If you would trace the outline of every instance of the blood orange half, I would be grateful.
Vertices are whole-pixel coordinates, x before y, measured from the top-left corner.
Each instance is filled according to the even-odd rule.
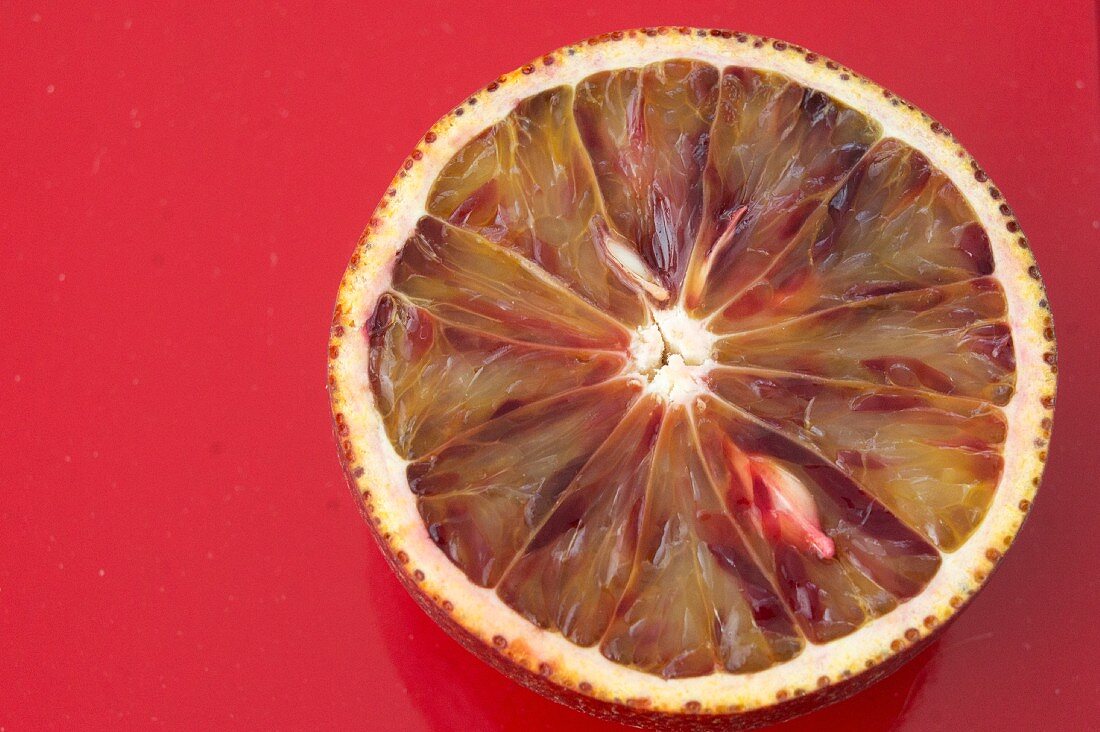
[[[1034,260],[1002,194],[942,126],[897,97],[839,65],[791,44],[727,31],[657,28],[604,36],[556,51],[486,86],[434,126],[411,154],[370,221],[341,285],[330,344],[329,385],[344,465],[386,556],[419,603],[468,648],[523,683],[574,706],[636,724],[748,726],[785,717],[844,695],[891,670],[947,622],[985,580],[1019,529],[1036,491],[1051,425],[1056,361],[1050,315]]]

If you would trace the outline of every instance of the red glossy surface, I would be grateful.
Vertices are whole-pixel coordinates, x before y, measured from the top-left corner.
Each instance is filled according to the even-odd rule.
[[[316,4],[152,8],[147,3],[89,11],[7,2],[0,9],[0,670],[0,728],[363,728],[374,730],[594,730],[611,728],[524,691],[465,653],[420,612],[389,573],[362,522],[339,470],[323,383],[327,329],[338,278],[376,199],[423,130],[468,91],[549,49],[597,32],[661,21],[732,27],[783,37],[845,62],[932,112],[967,145],[1002,188],[1033,242],[1056,315],[1062,362],[1060,397],[1048,475],[1031,519],[987,589],[935,645],[891,678],[858,696],[784,728],[987,729],[1081,728],[1099,713],[1100,534],[1095,527],[1100,365],[1095,312],[1100,216],[1096,9],[1088,0],[1057,3],[859,3],[736,3],[697,2],[672,14],[659,3],[479,4],[459,10],[430,4],[362,3],[357,11],[330,11]]]

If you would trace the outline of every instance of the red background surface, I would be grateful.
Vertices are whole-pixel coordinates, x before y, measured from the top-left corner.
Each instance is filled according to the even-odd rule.
[[[1096,8],[1091,2],[977,3],[953,1],[938,4],[705,2],[665,3],[377,3],[339,11],[314,5],[164,3],[97,10],[3,3],[0,18],[0,728],[364,728],[372,730],[600,730],[612,728],[520,689],[463,651],[418,610],[386,569],[340,473],[324,386],[326,338],[337,283],[359,232],[394,171],[425,129],[470,91],[547,50],[602,31],[660,23],[730,27],[785,38],[847,63],[934,114],[967,145],[1004,191],[1030,236],[1050,292],[1063,362],[1049,471],[1030,521],[986,590],[934,646],[884,683],[783,729],[1079,729],[1100,713],[1100,547],[1096,471],[1100,360],[1096,345],[1100,212]]]

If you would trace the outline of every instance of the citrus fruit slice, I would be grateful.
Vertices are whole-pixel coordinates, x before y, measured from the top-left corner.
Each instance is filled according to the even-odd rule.
[[[574,706],[636,724],[749,725],[780,719],[850,693],[893,669],[943,626],[987,578],[1020,527],[1037,488],[1050,430],[1056,366],[1051,320],[1034,260],[1003,196],[943,127],[905,102],[830,60],[783,42],[723,31],[659,28],[607,35],[557,51],[487,85],[433,127],[410,155],[373,215],[341,285],[330,343],[329,385],[345,469],[387,557],[419,603],[469,649],[523,683]]]

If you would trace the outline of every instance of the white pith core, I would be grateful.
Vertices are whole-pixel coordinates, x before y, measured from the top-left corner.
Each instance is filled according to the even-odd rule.
[[[710,358],[716,337],[706,329],[702,322],[692,317],[680,307],[653,312],[654,323],[638,328],[632,342],[630,368],[647,382],[647,391],[673,403],[687,404],[706,389],[702,379],[711,362]]]

